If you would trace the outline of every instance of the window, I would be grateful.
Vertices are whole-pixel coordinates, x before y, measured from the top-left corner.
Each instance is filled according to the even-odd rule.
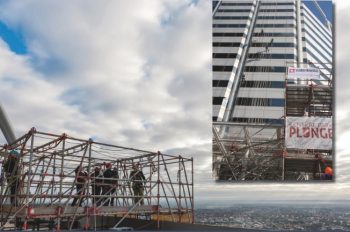
[[[212,69],[214,71],[228,72],[232,72],[233,68],[233,66],[222,66],[214,65]]]
[[[246,118],[238,117],[234,117],[229,121],[236,122],[241,122],[246,123],[250,122],[266,124],[277,125],[284,125],[284,121],[283,119],[279,119],[261,118]]]
[[[224,98],[225,97],[213,97],[213,105],[221,105]]]
[[[294,37],[297,35],[294,33],[253,33],[253,36],[258,37]]]
[[[256,18],[261,19],[277,19],[275,20],[284,19],[295,19],[295,17],[293,16],[259,16]]]
[[[236,103],[237,105],[252,106],[268,106],[275,107],[280,106],[278,107],[284,106],[285,99],[265,98],[238,98]]]
[[[294,43],[283,43],[273,42],[272,44],[268,43],[251,43],[253,44],[250,46],[254,47],[267,47],[265,46],[274,47],[294,47],[298,46]]]
[[[213,53],[212,56],[212,58],[235,58],[237,57],[237,53]]]
[[[248,16],[216,16],[212,19],[217,20],[227,20],[225,19],[230,20],[246,20],[252,18]]]
[[[294,5],[294,2],[264,2],[266,3],[261,3],[262,6],[268,6],[283,5]]]
[[[212,82],[213,87],[227,87],[229,81],[227,80],[213,80],[213,84]]]
[[[248,25],[244,24],[213,24],[213,27],[216,28],[244,28]]]
[[[324,39],[309,27],[308,27],[313,33],[313,34],[312,36],[305,28],[302,28],[302,32],[304,32],[315,41],[322,41],[324,45],[328,47],[330,50],[331,48]],[[316,36],[318,39],[319,40],[315,39],[315,37],[313,35],[317,35]]]
[[[252,3],[233,3],[229,2],[231,3],[221,3],[221,6],[251,6],[254,4]]]
[[[294,24],[256,24],[255,27],[258,28],[292,28],[297,26]],[[213,27],[216,28],[244,28],[248,26],[245,24],[213,24]]]
[[[217,12],[249,12],[252,10],[250,9],[218,9]]]
[[[313,25],[309,27],[312,31],[312,29],[316,29],[321,32],[320,29],[324,32],[322,33],[320,34],[324,34],[324,38],[325,36],[326,38],[330,43],[332,39],[332,37],[326,29],[318,24],[317,23],[318,27],[316,26],[316,22],[312,19],[311,18],[313,17],[309,17],[308,13],[306,11],[306,14],[303,14],[304,18],[306,18],[308,23],[305,24],[308,26],[309,26],[308,24],[309,22]]]
[[[245,72],[280,72],[285,73],[286,71],[286,67],[282,66],[246,66],[245,68]]]
[[[296,10],[292,9],[261,9],[260,12],[293,12]]]
[[[330,52],[328,51],[333,49],[331,49],[331,48],[326,45],[326,46],[325,48],[324,44],[319,43],[319,41],[315,39],[312,35],[307,32],[306,31],[306,35],[312,38],[317,45],[323,49],[323,52],[320,52],[319,49],[316,48],[313,44],[314,43],[310,43],[310,41],[303,37],[304,39],[308,44],[310,46],[321,54],[326,53],[330,56],[332,56]],[[324,57],[327,61],[329,59],[327,59]]]
[[[242,81],[240,86],[242,87],[251,88],[284,88],[285,86],[285,82],[281,81]]]
[[[226,37],[242,37],[246,34],[242,33],[213,33],[213,37],[223,37],[221,36]]]
[[[213,42],[212,46],[215,47],[240,47],[241,43],[233,42]]]
[[[254,27],[259,28],[292,28],[297,26],[294,24],[256,24],[256,26]]]
[[[296,55],[294,54],[274,54],[254,53],[255,54],[250,54],[249,53],[248,58],[255,59],[296,59]]]

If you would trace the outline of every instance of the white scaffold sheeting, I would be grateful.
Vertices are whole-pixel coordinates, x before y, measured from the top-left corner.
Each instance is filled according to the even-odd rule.
[[[288,67],[288,79],[292,79],[311,80],[319,80],[320,78],[320,73],[319,69],[315,68],[302,68]]]
[[[311,149],[332,150],[332,139],[333,133],[332,122],[332,118],[312,117],[286,117],[286,133],[285,144],[287,148],[304,149]]]

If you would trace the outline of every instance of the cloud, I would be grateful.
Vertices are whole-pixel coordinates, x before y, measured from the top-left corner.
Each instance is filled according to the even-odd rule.
[[[204,121],[210,122],[210,108],[202,107],[210,102],[210,32],[204,29],[211,22],[202,12],[208,9],[210,4],[204,1],[194,4],[187,0],[177,4],[170,1],[102,1],[98,3],[91,1],[77,1],[71,4],[59,4],[54,1],[17,3],[8,1],[1,8],[2,20],[11,27],[22,29],[28,49],[25,67],[31,70],[33,79],[40,79],[52,88],[50,93],[56,102],[67,108],[63,110],[45,107],[52,104],[51,97],[47,98],[45,90],[41,91],[40,98],[42,108],[32,114],[48,115],[36,125],[39,129],[71,131],[79,136],[93,135],[97,138],[115,143],[143,147],[149,149],[163,149],[195,144],[209,138],[202,126]],[[8,109],[16,126],[25,120],[29,128],[33,122],[30,117],[24,118],[16,115],[15,110]],[[25,104],[29,107],[38,107],[38,102],[32,101]],[[66,120],[60,124],[53,123],[58,118]],[[135,11],[135,3],[140,10]],[[196,62],[187,62],[188,58]],[[5,100],[4,105],[9,108]]]

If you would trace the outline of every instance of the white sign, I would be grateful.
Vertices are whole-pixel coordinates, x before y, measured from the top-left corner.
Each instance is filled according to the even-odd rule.
[[[316,80],[320,79],[320,74],[319,69],[315,68],[302,68],[288,67],[288,79],[292,79],[311,80]]]
[[[332,123],[332,118],[310,117],[286,117],[286,123],[285,144],[287,148],[304,149],[309,149],[332,150],[332,138],[333,134]]]

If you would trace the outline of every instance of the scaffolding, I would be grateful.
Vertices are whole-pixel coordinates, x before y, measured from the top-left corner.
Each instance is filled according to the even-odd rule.
[[[287,149],[285,146],[285,124],[273,122],[267,123],[261,123],[258,121],[249,121],[245,123],[239,122],[213,122],[213,169],[215,180],[251,181],[249,180],[278,181],[288,180],[299,181],[319,180],[321,177],[326,166],[333,167],[333,150],[302,149]],[[284,120],[288,117],[324,117],[331,118],[333,114],[333,90],[332,71],[328,75],[321,73],[325,78],[318,80],[288,80],[286,72],[285,76],[285,91],[284,116],[279,120]],[[285,67],[294,66],[295,62],[291,63],[287,63]],[[313,66],[318,65],[313,63]]]
[[[257,180],[281,180],[283,173],[283,159],[281,151],[283,149],[282,126],[278,125],[267,125],[255,123],[230,123],[213,122],[213,132],[214,136],[213,143],[213,167],[215,178],[219,180],[250,181]],[[220,130],[225,130],[225,133],[219,133]]]
[[[285,85],[286,89],[285,94],[285,117],[317,117],[332,118],[333,114],[333,75],[332,71],[325,74],[324,68],[319,68],[323,66],[332,65],[327,63],[314,63],[304,64],[299,64],[319,69],[322,79],[288,80],[286,72],[286,80]],[[284,175],[284,179],[291,180],[319,180],[323,172],[325,166],[333,167],[333,150],[309,149],[299,150],[301,149],[287,149],[284,158],[284,167],[285,171]],[[287,67],[296,65],[292,62],[287,63]]]
[[[156,221],[158,228],[162,221],[167,221],[185,223],[194,223],[193,170],[193,160],[182,156],[165,155],[160,152],[153,152],[96,142],[91,139],[87,140],[71,137],[66,134],[58,135],[37,131],[33,127],[29,132],[16,140],[11,144],[0,146],[0,155],[6,160],[9,152],[15,149],[19,152],[19,158],[16,164],[19,169],[16,178],[9,177],[5,180],[6,175],[2,172],[0,198],[0,230],[19,229],[17,228],[27,229],[31,225],[43,228],[66,229],[70,230],[76,228],[91,229],[99,227],[98,217],[102,216],[119,218],[115,226],[119,226],[125,218],[134,218],[152,221]],[[111,164],[118,173],[117,177],[101,182],[103,188],[107,187],[108,191],[101,195],[95,195],[92,189],[99,178],[93,176],[94,167],[104,168],[107,164]],[[133,182],[130,178],[130,173],[136,165],[140,166],[144,175],[143,188],[143,194],[137,195],[133,192]],[[84,178],[83,189],[77,193],[77,176],[74,171],[80,165],[87,174]],[[19,181],[15,196],[11,195],[10,187],[14,185],[9,181],[14,180]],[[81,205],[72,203],[75,198]],[[15,202],[10,201],[12,197],[16,198]],[[112,198],[116,204],[110,203]]]

